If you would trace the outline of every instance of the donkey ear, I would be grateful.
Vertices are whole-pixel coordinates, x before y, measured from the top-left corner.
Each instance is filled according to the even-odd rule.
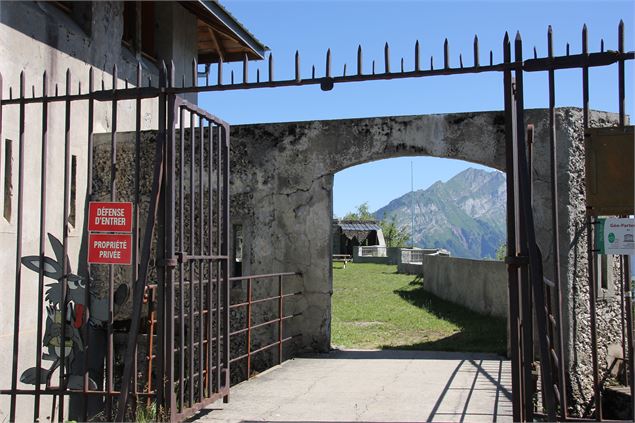
[[[72,274],[72,270],[67,255],[65,258],[63,244],[54,236],[50,233],[48,233],[48,237],[55,255],[57,262],[61,264],[64,263],[64,259],[66,259],[67,265],[67,272]]]
[[[26,256],[21,259],[22,264],[32,271],[39,273],[40,269],[42,267],[44,276],[57,280],[61,278],[63,274],[63,270],[60,264],[54,260],[48,257],[45,257],[42,263],[39,256]]]

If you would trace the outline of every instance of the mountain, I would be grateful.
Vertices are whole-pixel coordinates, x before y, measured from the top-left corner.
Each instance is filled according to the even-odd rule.
[[[394,200],[374,213],[374,217],[379,220],[395,216],[397,225],[406,228],[410,234],[411,220],[411,203],[414,195],[415,223],[414,237],[416,246],[425,247],[446,248],[454,256],[470,258],[493,258],[498,248],[506,240],[506,185],[504,173],[497,171],[486,171],[472,168],[468,168],[446,182],[437,181],[427,189],[406,194]]]

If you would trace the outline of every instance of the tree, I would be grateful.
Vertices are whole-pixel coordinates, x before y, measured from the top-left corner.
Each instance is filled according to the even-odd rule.
[[[345,215],[342,220],[353,220],[366,221],[375,220],[373,215],[369,210],[368,202],[365,202],[358,206],[356,212],[350,212]]]
[[[387,247],[404,247],[409,239],[409,235],[405,227],[399,227],[396,222],[396,218],[393,214],[390,219],[385,219],[380,223],[386,244]]]
[[[505,243],[504,243],[500,245],[495,254],[496,260],[503,261],[504,261],[506,256],[507,256],[507,247]]]

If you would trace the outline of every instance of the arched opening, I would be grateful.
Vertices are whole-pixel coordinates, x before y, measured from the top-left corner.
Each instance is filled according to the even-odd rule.
[[[332,297],[331,346],[345,349],[396,349],[506,353],[507,275],[503,259],[506,240],[506,174],[493,168],[464,161],[431,157],[413,156],[379,160],[349,167],[335,174],[333,187],[332,264]]]

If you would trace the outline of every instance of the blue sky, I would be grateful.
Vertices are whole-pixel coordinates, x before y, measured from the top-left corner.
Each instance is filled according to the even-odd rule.
[[[422,64],[426,69],[433,54],[436,67],[442,64],[444,38],[450,42],[451,64],[458,64],[458,55],[462,52],[464,64],[472,64],[472,44],[475,33],[479,36],[482,63],[486,62],[492,49],[495,63],[501,61],[503,36],[507,30],[513,37],[520,30],[524,43],[525,57],[530,57],[534,45],[540,57],[546,55],[546,32],[549,24],[554,29],[555,54],[564,54],[567,41],[573,54],[581,51],[581,29],[584,22],[588,25],[590,50],[598,50],[603,37],[606,49],[617,49],[617,26],[621,18],[625,21],[627,50],[634,50],[635,1],[441,1],[221,1],[253,34],[271,49],[274,56],[276,79],[289,79],[293,77],[295,51],[300,50],[302,74],[309,76],[313,64],[319,77],[324,74],[325,53],[328,48],[332,50],[333,74],[340,74],[346,62],[349,74],[355,66],[357,46],[361,44],[364,50],[364,68],[370,70],[372,59],[376,60],[378,70],[383,68],[383,49],[385,41],[390,44],[392,70],[397,70],[403,56],[406,69],[413,69],[415,40],[421,43]],[[502,74],[482,74],[343,84],[323,93],[318,86],[280,88],[203,94],[199,100],[202,106],[232,124],[475,111],[502,110]],[[341,216],[367,200],[372,211],[410,190],[410,161],[414,163],[414,189],[426,188],[437,180],[447,180],[465,168],[479,166],[459,161],[421,157],[385,160],[351,168],[336,174],[334,193],[334,214]],[[590,106],[595,109],[617,111],[617,66],[590,71]],[[556,97],[558,106],[581,106],[581,72],[567,70],[556,73]],[[525,104],[526,108],[542,108],[548,105],[546,73],[526,75]],[[633,77],[627,79],[627,113],[633,113]],[[254,81],[257,67],[265,76],[268,65],[264,62],[250,64],[250,76]],[[633,74],[633,64],[627,64],[627,75]],[[237,80],[243,74],[235,67]],[[229,79],[229,67],[224,74]]]

